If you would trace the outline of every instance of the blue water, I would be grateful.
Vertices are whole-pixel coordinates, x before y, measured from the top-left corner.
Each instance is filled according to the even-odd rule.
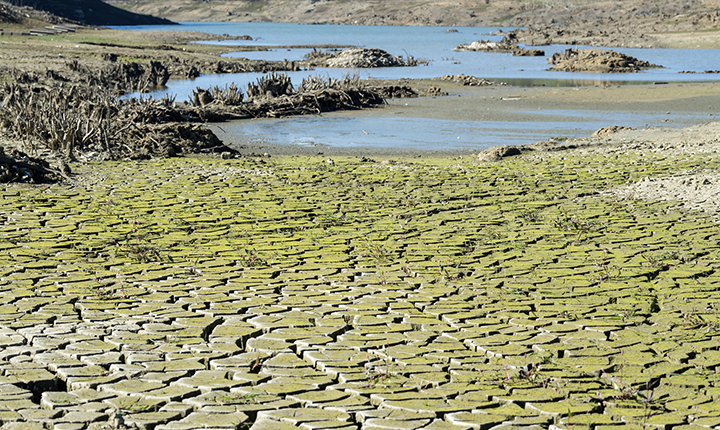
[[[380,149],[390,147],[402,150],[418,150],[429,149],[441,151],[464,151],[475,152],[498,144],[499,140],[506,144],[524,144],[546,139],[551,136],[576,137],[601,127],[601,122],[593,121],[591,126],[586,123],[566,123],[563,128],[551,123],[545,123],[545,128],[534,122],[468,121],[434,120],[420,120],[413,118],[397,118],[335,117],[323,118],[321,122],[311,116],[273,120],[256,120],[245,123],[236,122],[228,125],[220,125],[221,130],[214,130],[222,140],[224,134],[232,135],[235,141],[251,145],[272,144],[276,145],[281,143],[321,149],[325,147],[369,148]]]
[[[677,81],[720,80],[720,75],[678,74],[687,70],[697,72],[720,69],[720,50],[708,49],[645,49],[615,48],[611,49],[666,67],[638,73],[624,74],[594,74],[545,71],[548,67],[547,58],[572,46],[560,45],[537,47],[546,51],[546,57],[515,57],[510,54],[452,51],[458,44],[467,44],[479,39],[500,40],[503,36],[490,34],[500,29],[508,32],[508,27],[453,27],[458,33],[445,33],[451,27],[409,27],[318,25],[275,23],[227,23],[185,22],[178,26],[131,26],[114,28],[145,30],[183,30],[235,36],[249,35],[256,40],[202,42],[233,46],[278,46],[331,44],[383,49],[392,54],[405,57],[409,56],[430,60],[430,65],[411,68],[387,68],[367,70],[358,70],[362,77],[371,76],[379,79],[414,78],[430,78],[450,74],[467,74],[485,78],[502,79],[507,78],[560,79],[604,81]],[[273,51],[252,53],[240,52],[230,55],[255,59],[300,60],[308,49],[287,50],[286,48]]]
[[[428,149],[437,151],[476,152],[499,144],[506,145],[525,144],[545,140],[550,137],[573,138],[588,136],[598,129],[611,124],[641,128],[670,122],[688,125],[695,123],[693,115],[673,114],[641,114],[626,112],[549,110],[545,111],[519,112],[534,115],[561,117],[565,120],[497,121],[456,121],[443,119],[347,116],[343,114],[332,114],[321,117],[310,116],[233,122],[221,125],[213,130],[221,138],[245,145],[284,144],[316,148],[320,151],[325,147],[367,148],[380,149],[391,147],[397,149],[414,151]]]
[[[301,45],[345,45],[383,49],[394,55],[428,60],[430,64],[412,67],[364,69],[319,69],[287,73],[296,87],[309,75],[340,78],[350,73],[367,79],[433,78],[448,74],[466,74],[497,81],[507,80],[512,85],[532,85],[540,82],[549,86],[605,85],[627,83],[720,81],[720,74],[681,74],[680,71],[720,70],[720,50],[704,49],[646,49],[610,48],[664,67],[639,73],[609,74],[550,72],[547,57],[570,47],[562,45],[536,47],[546,51],[546,57],[515,57],[510,54],[452,51],[456,46],[481,39],[500,40],[502,35],[491,35],[498,27],[454,27],[458,32],[447,33],[448,27],[386,27],[288,24],[280,23],[225,23],[189,22],[176,26],[149,26],[115,27],[133,30],[183,30],[233,36],[250,35],[254,40],[197,42],[234,46],[287,47],[273,48],[268,51],[240,51],[228,53],[227,57],[273,60],[300,60],[310,49],[289,47]],[[574,137],[586,135],[603,126],[613,124],[637,127],[663,125],[669,118],[675,126],[692,124],[695,118],[626,113],[618,114],[589,111],[581,114],[565,113],[567,121],[497,122],[467,122],[417,118],[363,118],[361,114],[356,117],[330,118],[323,116],[299,117],[267,121],[242,121],[222,126],[238,140],[253,142],[289,143],[307,146],[386,147],[426,148],[455,150],[478,149],[499,144],[522,144],[559,136]],[[193,80],[174,80],[167,83],[167,88],[154,92],[153,96],[175,95],[177,101],[187,100],[196,87],[224,86],[234,81],[241,89],[263,75],[256,73],[243,74],[203,75]],[[709,118],[698,115],[697,122],[708,122]],[[374,132],[362,133],[370,127]],[[558,112],[547,113],[555,118]]]

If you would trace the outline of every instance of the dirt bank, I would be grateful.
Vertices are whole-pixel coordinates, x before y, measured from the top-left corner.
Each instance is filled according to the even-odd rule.
[[[79,1],[65,0],[43,1],[0,1],[0,23],[7,24],[30,26],[39,22],[48,22],[53,24],[66,23],[85,25],[165,25],[174,23],[167,19],[118,8],[100,0],[87,0]]]
[[[664,116],[665,124],[675,127],[683,127],[695,125],[697,121],[711,122],[715,120],[717,100],[720,95],[720,84],[708,83],[653,85],[629,85],[605,87],[542,87],[522,88],[501,86],[496,81],[495,86],[463,86],[464,80],[428,80],[378,81],[385,85],[411,86],[421,92],[436,87],[451,95],[443,97],[399,99],[389,100],[386,107],[359,112],[322,114],[327,117],[346,116],[412,118],[471,121],[506,122],[509,128],[517,129],[518,124],[535,121],[546,121],[571,124],[581,117],[592,118],[594,112],[614,112],[618,118],[628,115],[643,114]],[[313,154],[313,149],[284,147],[281,153],[294,153]],[[352,154],[374,156],[377,152],[364,148],[353,150]],[[260,147],[254,147],[255,152],[269,152]],[[336,151],[331,148],[322,148],[327,151]],[[466,151],[457,154],[469,155]]]

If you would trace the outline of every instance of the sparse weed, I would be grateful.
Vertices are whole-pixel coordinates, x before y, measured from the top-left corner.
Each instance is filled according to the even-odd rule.
[[[390,251],[386,248],[384,244],[374,242],[370,237],[366,237],[365,241],[363,244],[362,255],[371,258],[375,262],[376,266],[389,263],[391,255]]]
[[[196,259],[192,264],[184,269],[184,273],[189,276],[198,276],[202,274],[202,272],[196,267],[199,262],[199,259]]]
[[[274,258],[278,255],[275,252],[270,259],[261,256],[258,250],[254,248],[250,248],[247,246],[241,249],[238,247],[235,248],[241,253],[237,261],[241,266],[246,267],[271,266],[274,262]]]
[[[657,254],[652,254],[648,252],[642,254],[641,257],[645,260],[645,264],[649,267],[657,268],[664,271],[669,269],[673,265],[668,261],[676,261],[682,263],[687,262],[685,258],[677,251],[668,251]]]
[[[215,399],[217,399],[219,403],[224,404],[228,403],[235,404],[251,404],[256,402],[260,394],[256,393],[230,393],[232,394],[219,396]]]
[[[390,263],[392,259],[392,253],[388,250],[384,244],[374,242],[370,237],[366,237],[365,241],[362,245],[361,255],[365,257],[369,257],[374,263],[377,271],[380,276],[380,284],[385,285],[387,281],[385,275],[385,273],[382,267]]]
[[[407,261],[402,264],[401,271],[408,277],[413,277],[417,276],[417,273],[412,270],[409,263]]]
[[[250,367],[250,372],[253,373],[259,373],[262,368],[262,367],[269,358],[267,357],[261,357],[259,354],[254,361],[252,363]]]
[[[645,264],[650,267],[655,268],[662,270],[668,270],[670,266],[667,262],[662,261],[661,257],[654,256],[650,254],[646,253],[641,256],[645,260]]]
[[[631,385],[626,385],[623,380],[622,376],[614,376],[602,371],[600,378],[600,381],[612,387],[612,393],[608,396],[602,396],[598,391],[594,400],[603,403],[609,400],[617,401],[620,400],[637,400],[638,396],[639,390]]]
[[[610,264],[604,256],[601,260],[595,260],[595,273],[594,277],[596,281],[601,282],[609,280],[620,275],[622,269],[615,265]]]
[[[504,367],[505,377],[505,384],[518,383],[527,383],[537,387],[541,387],[545,388],[549,386],[552,380],[549,377],[542,375],[541,370],[543,365],[552,362],[552,356],[549,354],[545,354],[545,350],[531,354],[539,359],[535,362],[528,363],[527,361],[528,355],[525,356],[525,364],[517,369],[517,373],[511,375],[506,364]]]
[[[444,265],[439,261],[436,261],[438,265],[438,272],[440,276],[440,279],[446,282],[453,281],[458,281],[464,277],[464,273],[458,270],[458,266],[456,264],[452,271],[448,267]]]
[[[600,228],[600,224],[597,222],[588,220],[581,218],[577,212],[572,213],[562,208],[557,215],[552,221],[552,225],[562,231],[577,233],[576,241],[579,241],[582,236],[583,235]]]
[[[132,230],[125,235],[124,239],[120,241],[116,240],[114,242],[116,250],[116,254],[120,256],[124,256],[138,263],[144,263],[166,261],[173,261],[167,252],[161,248],[159,244],[154,244],[148,239],[146,234],[141,231],[141,223],[137,220],[132,220]],[[174,243],[168,246],[171,248],[177,245]]]
[[[713,317],[712,319],[705,317],[696,311],[685,312],[681,314],[682,321],[682,325],[689,329],[701,329],[707,333],[714,331],[720,331],[720,317],[716,308],[713,304],[709,309]]]
[[[365,364],[364,368],[365,370],[365,376],[368,387],[377,385],[379,383],[383,383],[392,377],[392,373],[391,369],[392,363],[392,359],[386,352],[384,347],[382,350],[369,352],[369,358],[374,358],[375,361],[371,361]],[[372,364],[377,362],[378,359],[380,364]]]

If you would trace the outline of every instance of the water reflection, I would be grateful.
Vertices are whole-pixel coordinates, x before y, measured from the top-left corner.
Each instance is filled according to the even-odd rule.
[[[533,121],[461,121],[421,118],[366,117],[341,114],[229,122],[213,129],[224,142],[240,145],[296,145],[306,147],[360,148],[435,151],[460,151],[477,152],[492,146],[524,144],[545,140],[551,137],[572,138],[588,136],[598,129],[610,124],[642,128],[661,125],[684,126],[698,123],[698,118],[693,114],[682,115],[621,112],[549,110],[529,113],[548,117]],[[704,118],[707,123],[712,118]]]

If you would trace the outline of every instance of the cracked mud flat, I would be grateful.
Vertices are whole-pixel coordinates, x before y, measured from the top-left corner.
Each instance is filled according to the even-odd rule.
[[[565,147],[579,147],[577,152],[584,155],[595,156],[602,154],[612,154],[616,156],[637,155],[650,157],[671,154],[678,157],[698,157],[711,160],[720,152],[720,123],[715,122],[681,129],[661,128],[638,130],[624,130],[608,135],[578,139],[571,139],[558,145]],[[605,191],[604,194],[627,200],[638,199],[673,201],[681,204],[682,208],[704,211],[715,216],[720,212],[720,175],[717,171],[707,168],[705,160],[685,170],[676,171],[655,177],[642,177],[624,186]],[[547,147],[546,143],[540,143],[538,147]],[[536,157],[543,157],[540,152]]]
[[[687,150],[659,151],[635,136],[635,148],[620,144],[640,132],[624,132],[602,137],[618,144],[559,152],[536,152],[494,163],[476,164],[469,159],[362,162],[355,158],[290,157],[226,160],[187,158],[158,161],[87,164],[73,170],[94,179],[73,185],[7,185],[0,193],[0,416],[6,428],[128,428],[183,429],[199,428],[472,429],[554,428],[613,429],[617,427],[700,428],[720,423],[717,369],[720,322],[716,309],[720,231],[711,216],[654,200],[615,198],[602,192],[698,169],[717,171],[718,163],[710,148],[712,127],[671,132],[709,136],[702,147],[685,142]]]

